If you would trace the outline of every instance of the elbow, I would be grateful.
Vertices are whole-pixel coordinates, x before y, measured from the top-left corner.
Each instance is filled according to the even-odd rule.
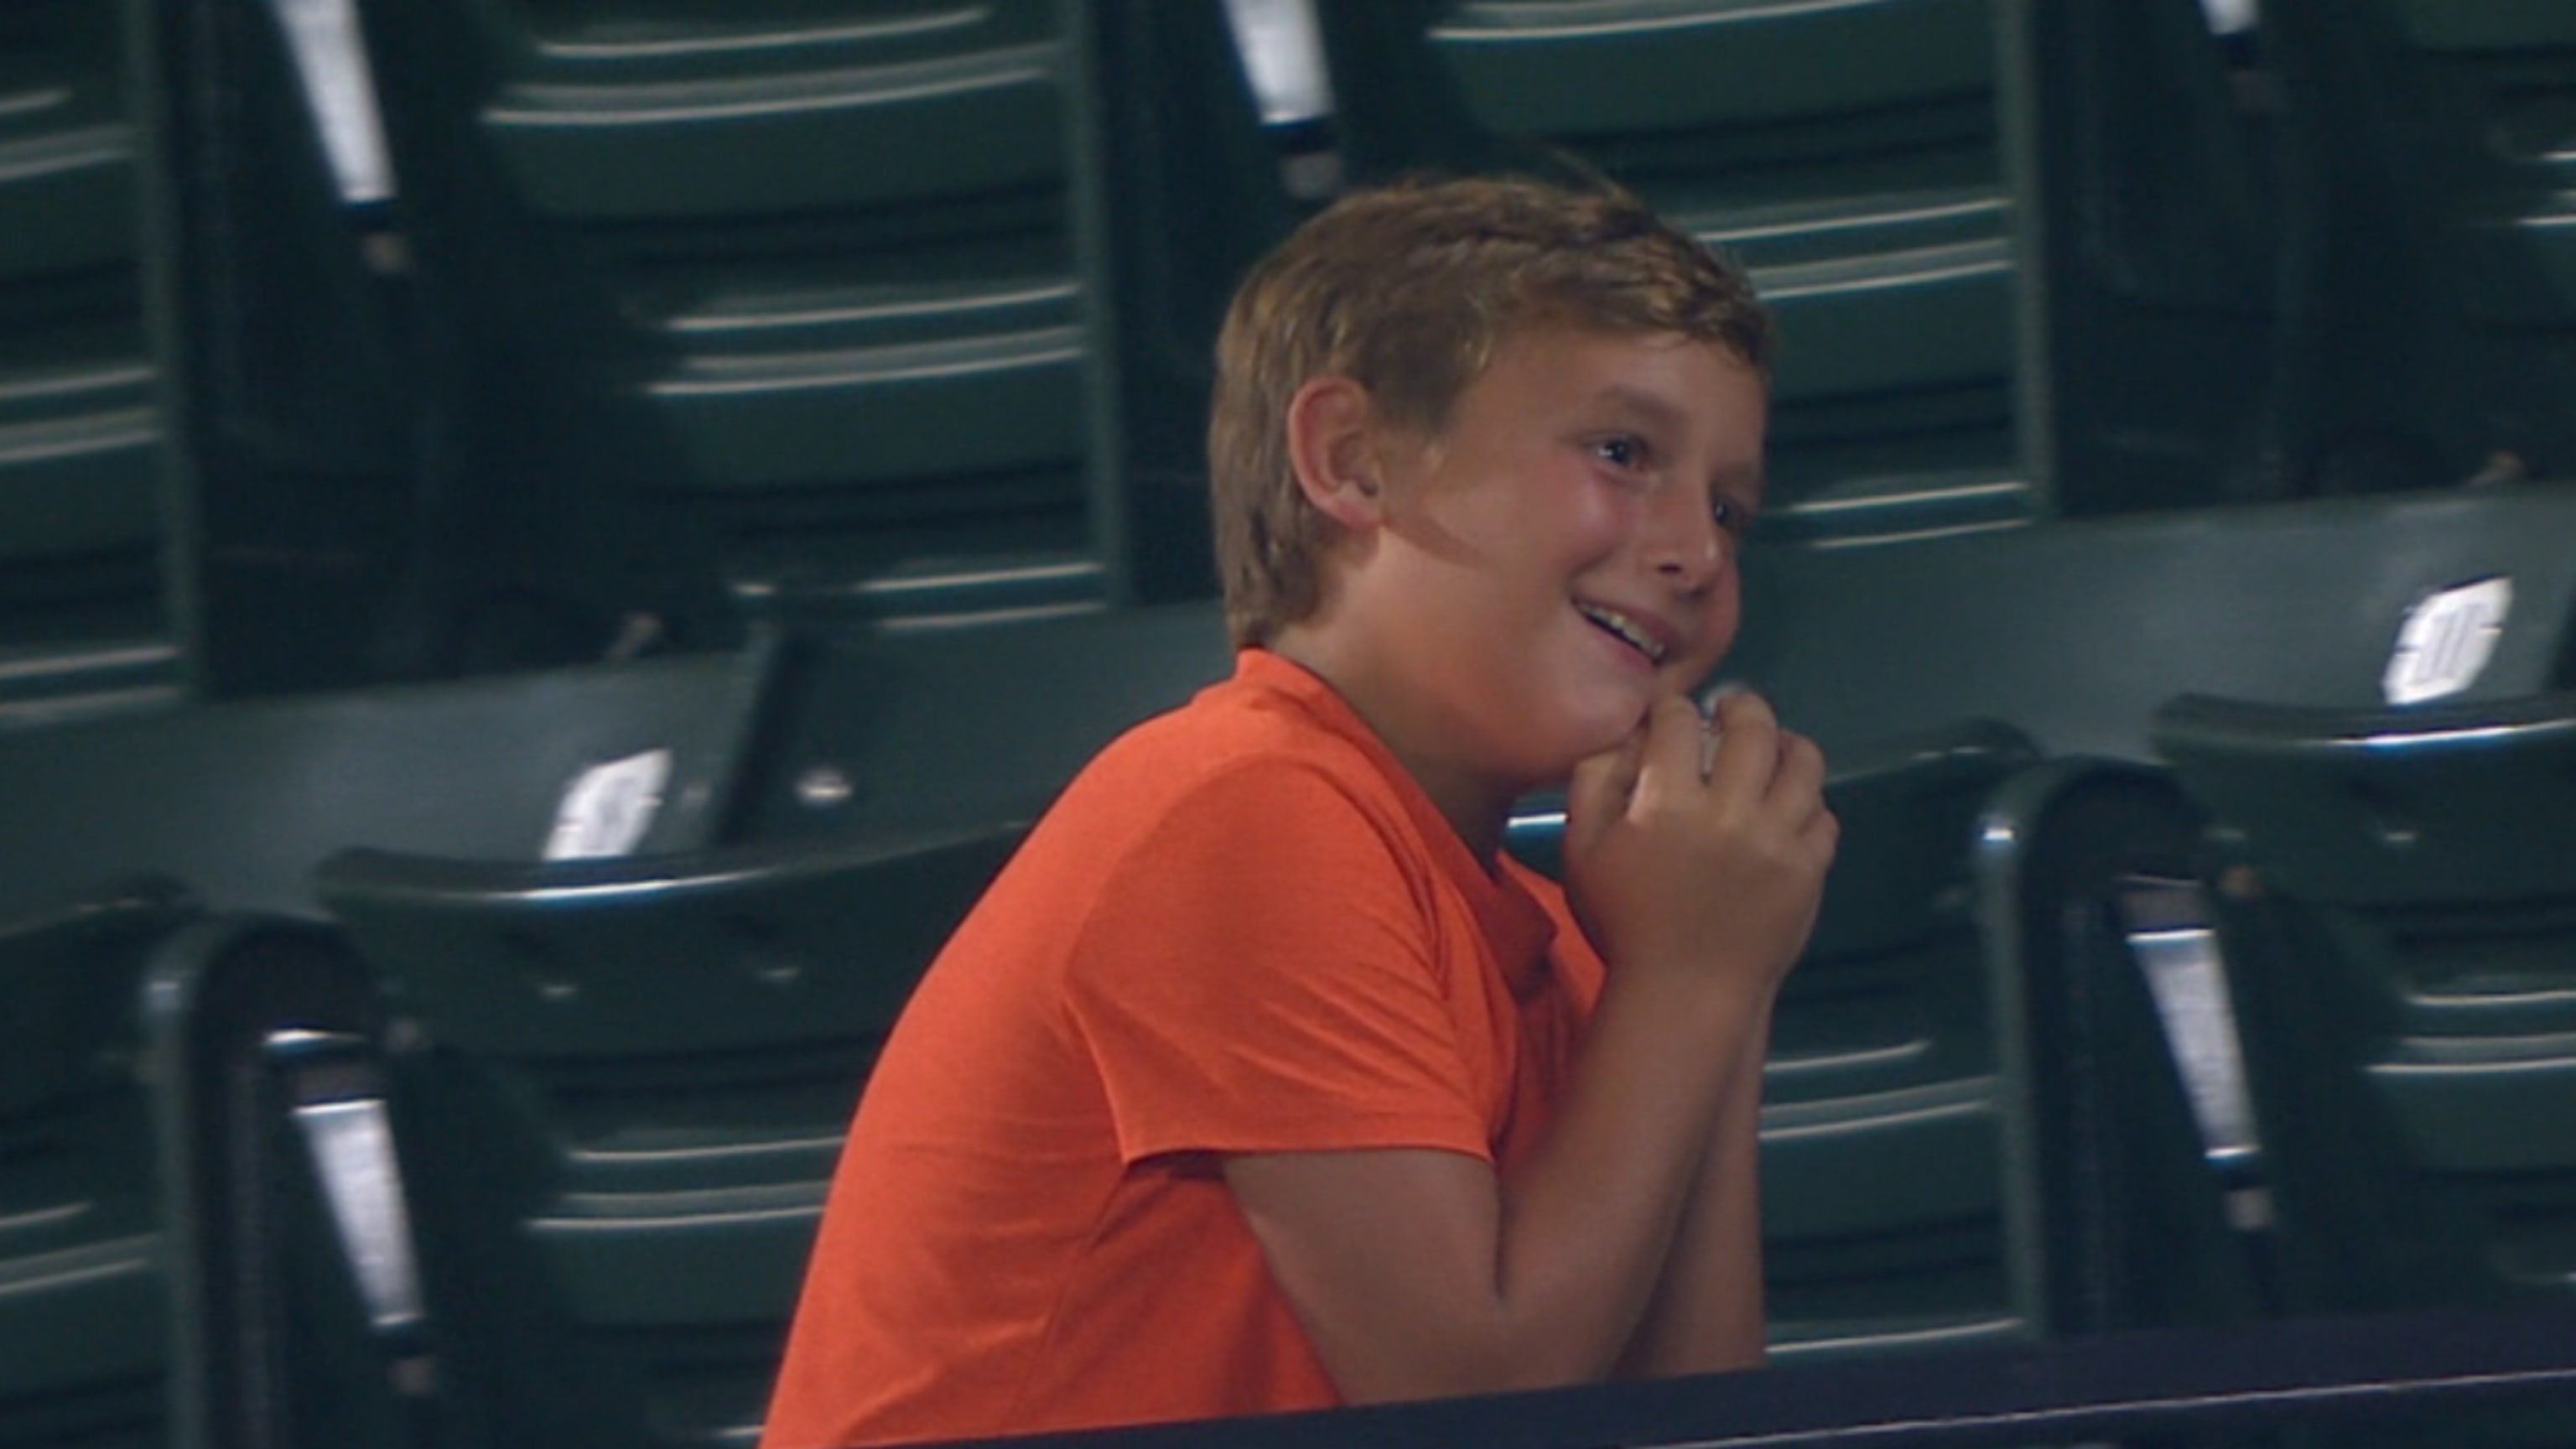
[[[1606,1382],[1617,1376],[1618,1351],[1564,1340],[1561,1324],[1557,1335],[1545,1333],[1546,1324],[1516,1333],[1510,1325],[1494,1324],[1443,1335],[1440,1341],[1422,1343],[1399,1359],[1349,1366],[1327,1365],[1344,1402],[1357,1405],[1471,1396],[1570,1387]]]

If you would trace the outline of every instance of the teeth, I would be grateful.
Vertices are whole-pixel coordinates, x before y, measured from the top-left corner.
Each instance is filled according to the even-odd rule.
[[[1663,645],[1638,624],[1616,611],[1590,604],[1578,603],[1576,607],[1584,617],[1616,634],[1648,657],[1652,662],[1660,663],[1665,653]]]

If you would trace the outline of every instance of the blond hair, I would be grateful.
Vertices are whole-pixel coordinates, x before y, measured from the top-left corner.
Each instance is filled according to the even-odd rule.
[[[1740,265],[1652,213],[1637,197],[1606,183],[1575,189],[1526,179],[1411,181],[1353,193],[1306,222],[1251,271],[1236,293],[1219,340],[1209,435],[1212,524],[1229,631],[1237,647],[1267,642],[1279,628],[1308,616],[1320,603],[1322,556],[1338,530],[1303,498],[1292,472],[1284,432],[1289,400],[1311,378],[1337,374],[1362,384],[1388,423],[1433,437],[1504,341],[1541,323],[1627,334],[1677,334],[1725,348],[1766,374],[1772,345],[1771,323]]]

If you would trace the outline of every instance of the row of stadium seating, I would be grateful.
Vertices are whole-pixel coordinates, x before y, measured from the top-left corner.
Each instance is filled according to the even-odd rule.
[[[227,1436],[295,1417],[353,1439],[736,1441],[755,1420],[841,1130],[878,1038],[930,950],[1067,774],[1113,733],[1225,670],[1215,611],[1193,604],[948,631],[765,634],[756,646],[535,673],[179,707],[0,733],[3,1018],[16,1024],[0,1152],[0,1417],[14,1441],[116,1423],[150,1443],[173,1411]],[[2320,1311],[2496,1302],[2548,1289],[2575,1170],[2561,1133],[2570,715],[2576,667],[2576,489],[2538,483],[2500,492],[2351,499],[2053,525],[1910,545],[1911,584],[1875,593],[1844,573],[1862,550],[1792,550],[1765,559],[1743,653],[1749,677],[1830,746],[1845,843],[1810,952],[1781,1002],[1763,1136],[1774,1335],[1784,1359],[1829,1362]],[[2474,679],[2432,704],[2386,706],[2411,604],[2481,579],[2512,586]],[[1539,799],[1515,825],[1513,846],[1546,865],[1557,820]],[[2193,692],[2257,693],[2272,708],[2163,702]],[[36,1353],[77,1320],[82,1350]]]
[[[1764,1143],[1772,1299],[1784,1356],[1821,1360],[2292,1312],[2506,1300],[2567,1269],[2563,990],[2567,704],[2576,676],[2576,502],[2568,457],[2566,156],[2576,35],[2553,0],[2269,0],[2258,47],[2215,45],[2194,6],[1931,0],[1792,6],[1365,1],[1321,7],[1336,103],[1277,112],[1231,61],[1227,9],[1154,0],[661,7],[498,0],[363,7],[391,164],[374,181],[325,142],[286,17],[329,7],[18,0],[1,21],[0,223],[0,536],[13,654],[0,659],[0,799],[0,1440],[739,1443],[758,1405],[824,1175],[877,1035],[932,944],[1059,782],[1110,733],[1224,669],[1215,618],[1198,593],[1195,437],[1207,331],[1233,266],[1332,184],[1425,163],[1563,166],[1558,141],[1745,252],[1784,317],[1773,541],[1755,554],[1738,674],[1828,746],[1847,840],[1811,956],[1784,1005]],[[2399,710],[2426,601],[2494,583],[2464,687]],[[316,687],[584,657],[646,615],[692,652],[456,683]],[[2134,510],[2455,481],[2481,470],[2506,487],[2180,512]],[[1547,858],[1546,801],[1514,843]]]
[[[164,479],[171,442],[161,365],[144,305],[136,134],[113,6],[16,4],[0,15],[0,703],[71,691],[133,701],[168,697],[178,678],[178,651],[163,600]]]
[[[670,7],[211,5],[179,0],[29,0],[0,20],[0,651],[0,700],[23,715],[567,661],[667,642],[719,647],[781,592],[820,592],[852,612],[936,613],[1108,599],[1092,496],[1140,475],[1104,406],[1113,372],[1186,408],[1211,322],[1193,316],[1169,384],[1155,337],[1115,369],[1109,317],[1101,251],[1114,162],[1097,112],[1172,49],[1146,118],[1193,145],[1263,144],[1213,4],[1173,7],[1168,21],[1072,3]],[[1130,238],[1157,288],[1187,287],[1203,235],[1200,290],[1219,294],[1249,246],[1285,230],[1288,202],[1255,195],[1275,214]],[[1272,169],[1210,166],[1185,210],[1194,224],[1219,220],[1214,184],[1239,171],[1275,194]],[[1092,26],[1134,30],[1111,70]]]
[[[1239,267],[1339,184],[1429,167],[1607,171],[1746,258],[1783,319],[1772,461],[1775,535],[1844,543],[2134,510],[2568,471],[2576,446],[2563,404],[2576,272],[2559,219],[2576,42],[2564,7],[2510,0],[2275,0],[2251,36],[2213,37],[2195,0],[2090,7],[2033,0],[1874,0],[1854,4],[1244,3],[887,0],[727,6],[24,0],[0,24],[0,436],[0,704],[65,697],[105,705],[405,678],[735,640],[748,613],[939,619],[1185,599],[1206,594],[1198,435],[1215,317]],[[1318,70],[1290,43],[1311,12]]]

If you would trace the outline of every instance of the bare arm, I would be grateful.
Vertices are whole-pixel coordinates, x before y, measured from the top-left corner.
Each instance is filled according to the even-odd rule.
[[[1659,1289],[1622,1369],[1636,1377],[1655,1377],[1759,1367],[1766,1359],[1766,1323],[1763,1292],[1758,1154],[1762,1049],[1745,1052],[1694,1185]]]
[[[1226,1177],[1280,1284],[1344,1397],[1356,1402],[1575,1383],[1607,1377],[1654,1304],[1713,1141],[1726,1138],[1743,1081],[1757,1075],[1770,995],[1805,941],[1834,831],[1820,798],[1822,767],[1811,746],[1785,741],[1758,700],[1729,700],[1725,734],[1709,777],[1699,776],[1699,717],[1685,700],[1666,700],[1628,749],[1584,765],[1570,790],[1567,853],[1572,898],[1612,967],[1567,1095],[1545,1142],[1506,1177],[1478,1159],[1433,1150],[1247,1154],[1227,1159]]]

